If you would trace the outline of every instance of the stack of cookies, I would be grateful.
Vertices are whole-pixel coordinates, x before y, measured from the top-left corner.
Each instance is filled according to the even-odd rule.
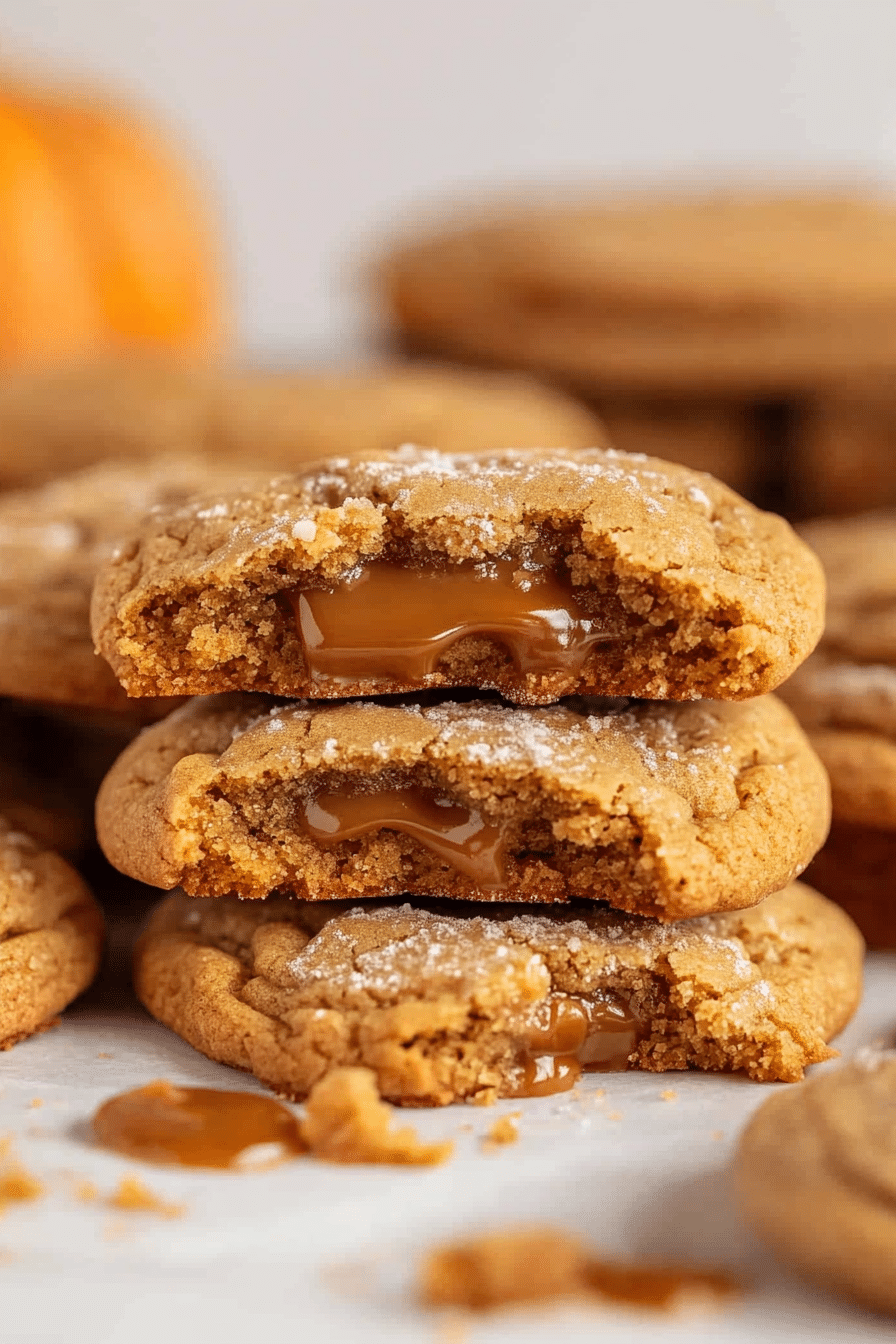
[[[896,363],[896,203],[883,195],[810,191],[767,192],[742,190],[695,193],[660,191],[571,193],[547,202],[522,200],[449,219],[394,248],[383,269],[383,289],[399,335],[414,351],[527,370],[570,386],[593,401],[620,447],[647,451],[711,471],[751,497],[780,500],[799,515],[871,506],[882,483],[888,502],[896,500],[896,479],[885,431],[894,421],[892,384]]]
[[[454,454],[411,449],[325,462],[260,489],[246,487],[156,513],[99,572],[91,611],[96,644],[131,697],[197,696],[140,734],[111,769],[97,799],[98,836],[111,863],[139,880],[178,892],[159,904],[136,950],[136,990],[152,1013],[209,1056],[251,1071],[281,1094],[299,1099],[334,1066],[367,1065],[387,1098],[411,1105],[538,1095],[571,1087],[586,1068],[740,1069],[757,1079],[798,1079],[848,1019],[860,998],[862,939],[846,914],[795,879],[822,844],[829,822],[829,789],[823,768],[790,712],[769,693],[812,651],[822,629],[823,583],[818,560],[782,519],[757,511],[720,483],[681,467],[605,449]]]

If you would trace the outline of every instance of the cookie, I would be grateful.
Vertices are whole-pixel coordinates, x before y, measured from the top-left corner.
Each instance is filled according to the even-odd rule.
[[[819,563],[783,520],[755,509],[712,478],[666,463],[601,449],[573,453],[557,450],[451,455],[411,448],[364,460],[333,459],[261,490],[224,493],[155,515],[99,572],[91,611],[96,644],[132,697],[245,690],[324,698],[461,686],[495,689],[517,703],[548,703],[570,693],[641,696],[660,699],[745,698],[774,688],[813,648],[822,627],[823,586]]]
[[[741,704],[590,702],[532,710],[482,702],[305,704],[237,694],[196,700],[145,732],[122,754],[102,785],[97,802],[97,832],[105,854],[118,868],[145,883],[210,897],[233,892],[254,899],[280,889],[311,900],[371,898],[393,895],[546,902],[599,897],[617,907],[668,920],[754,904],[800,873],[825,838],[829,816],[827,777],[792,717],[772,696]]]
[[[0,817],[0,1049],[7,1049],[26,1037],[54,1025],[57,1015],[91,983],[98,968],[103,936],[102,917],[92,894],[78,875],[63,859]]]
[[[0,695],[52,704],[125,710],[129,700],[106,663],[94,653],[89,624],[90,595],[96,571],[120,541],[154,507],[190,496],[216,479],[230,488],[247,475],[242,469],[212,468],[203,458],[165,455],[138,463],[102,463],[33,489],[10,491],[0,498]],[[141,707],[144,720],[166,712],[176,700]],[[250,475],[249,479],[260,481],[267,476]]]
[[[743,1217],[762,1240],[788,1264],[826,1291],[836,1291],[873,1310],[896,1314],[896,1277],[893,1272],[893,1248],[896,1243],[896,1129],[892,1123],[896,1101],[896,1052],[867,1052],[842,1068],[816,1076],[802,1087],[774,1094],[753,1117],[741,1139],[735,1165],[736,1193]]]
[[[549,206],[513,205],[437,230],[396,246],[382,268],[381,284],[399,332],[417,348],[467,359],[539,371],[590,392],[768,396],[788,395],[859,374],[891,375],[896,367],[896,281],[891,260],[896,244],[896,205],[884,197],[820,194],[727,194],[680,196],[646,193],[624,197],[573,196]]]
[[[828,575],[828,623],[819,649],[780,690],[804,727],[831,777],[833,822],[831,837],[812,867],[812,880],[855,917],[872,947],[896,947],[896,901],[892,880],[892,865],[896,860],[896,514],[883,513],[814,522],[802,530],[821,557]]]
[[[170,454],[205,456],[217,464],[234,461],[271,470],[293,470],[304,462],[345,452],[389,450],[410,440],[451,450],[470,451],[496,446],[544,446],[591,447],[605,438],[595,417],[571,398],[520,376],[483,374],[396,364],[355,370],[297,373],[254,370],[212,370],[147,359],[8,374],[0,379],[0,488],[33,485],[107,459],[122,462]]]
[[[581,903],[570,909],[510,907],[312,904],[278,896],[259,903],[173,895],[159,905],[135,951],[135,985],[149,1012],[213,1059],[250,1071],[281,1095],[300,1099],[330,1069],[357,1064],[374,1070],[382,1096],[400,1104],[429,1105],[551,1093],[570,1087],[587,1068],[742,1070],[757,1080],[797,1080],[806,1066],[832,1055],[827,1042],[848,1022],[861,994],[862,941],[847,915],[808,888],[796,883],[749,911],[694,919],[673,928]]]

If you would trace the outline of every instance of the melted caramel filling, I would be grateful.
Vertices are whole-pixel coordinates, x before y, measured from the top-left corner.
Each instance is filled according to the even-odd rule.
[[[513,1095],[523,1097],[549,1095],[570,1089],[585,1071],[620,1071],[627,1068],[629,1057],[643,1031],[643,1025],[620,996],[606,992],[588,998],[557,995],[538,1007],[533,1021],[527,1025],[521,1041],[527,1056],[521,1080]]]
[[[485,820],[479,811],[438,795],[435,790],[414,787],[353,795],[323,793],[305,804],[303,822],[306,832],[317,842],[324,845],[354,839],[380,829],[396,830],[415,838],[443,860],[484,888],[500,888],[506,884],[503,829]]]
[[[614,638],[583,610],[569,583],[549,568],[528,572],[512,561],[490,563],[487,576],[468,565],[442,571],[411,570],[386,562],[373,562],[358,577],[331,590],[303,590],[288,594],[302,639],[307,666],[313,679],[350,682],[383,679],[419,684],[436,669],[440,659],[457,641],[479,634],[506,646],[519,674],[579,673],[594,645]]]
[[[685,1298],[695,1296],[699,1298],[725,1297],[736,1293],[736,1284],[728,1274],[719,1271],[685,1268],[675,1266],[665,1267],[617,1263],[592,1259],[586,1264],[585,1277],[588,1288],[611,1300],[653,1310],[672,1310]]]
[[[162,1079],[112,1098],[99,1107],[93,1118],[93,1130],[100,1144],[136,1159],[154,1163],[217,1168],[256,1167],[295,1157],[306,1151],[297,1119],[286,1107],[273,1099],[248,1093],[202,1088],[179,1088]]]

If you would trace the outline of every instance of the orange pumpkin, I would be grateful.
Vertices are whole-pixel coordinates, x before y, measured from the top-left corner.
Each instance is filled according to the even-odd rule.
[[[220,345],[223,323],[218,269],[207,210],[189,172],[154,128],[131,111],[87,97],[37,90],[0,79],[0,364],[92,357],[125,348],[162,348],[202,355]]]

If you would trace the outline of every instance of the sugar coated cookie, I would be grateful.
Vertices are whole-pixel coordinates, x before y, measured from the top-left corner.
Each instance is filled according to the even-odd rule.
[[[447,907],[316,905],[280,897],[257,903],[171,896],[156,910],[136,950],[135,981],[139,996],[152,1013],[208,1056],[250,1071],[282,1095],[300,1098],[332,1068],[360,1064],[375,1070],[382,1095],[397,1103],[423,1105],[552,1093],[573,1085],[585,1068],[745,1070],[754,1079],[798,1080],[807,1065],[831,1056],[827,1041],[849,1020],[861,993],[862,941],[847,915],[808,888],[796,883],[747,912],[704,917],[671,928],[583,903],[568,911],[454,905]]]
[[[158,513],[100,570],[91,613],[96,644],[132,696],[250,690],[318,698],[461,686],[495,689],[516,702],[547,703],[567,694],[635,695],[661,699],[746,698],[774,688],[813,648],[822,626],[823,586],[819,562],[782,519],[755,509],[712,478],[673,465],[609,450],[500,452],[487,455],[449,455],[412,448],[365,460],[334,459],[260,490],[233,491]]]
[[[181,885],[192,894],[261,897],[280,889],[313,900],[400,895],[545,902],[587,897],[668,920],[753,904],[801,872],[828,832],[828,785],[823,771],[790,713],[771,696],[742,704],[588,702],[535,710],[484,703],[407,704],[356,702],[338,705],[271,702],[261,697],[233,695],[194,701],[142,734],[120,757],[101,787],[97,805],[98,836],[109,860],[133,877],[166,889]]]

